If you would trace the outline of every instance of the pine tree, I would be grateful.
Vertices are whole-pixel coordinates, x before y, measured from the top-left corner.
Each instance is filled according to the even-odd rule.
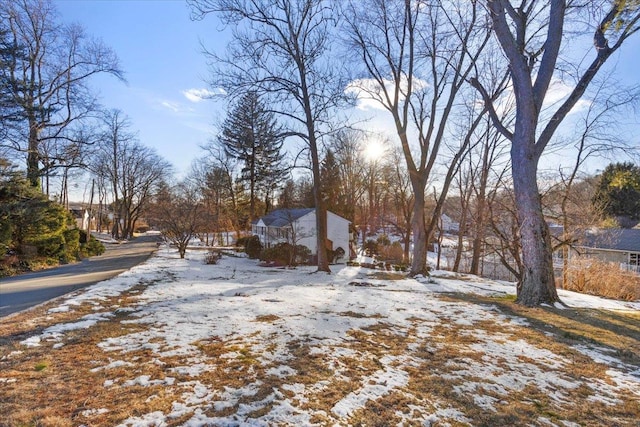
[[[271,197],[288,171],[283,164],[283,157],[281,152],[284,139],[280,128],[275,119],[274,114],[268,111],[255,92],[249,92],[241,98],[228,115],[223,125],[219,140],[228,156],[239,160],[243,165],[240,180],[248,184],[250,196],[250,216],[253,220],[256,216],[256,200],[259,195],[264,196],[267,209],[271,203]]]
[[[607,215],[614,216],[626,216],[635,219],[640,218],[640,167],[631,163],[613,163],[606,167],[602,174],[592,202]]]
[[[79,253],[79,232],[73,225],[73,219],[63,206],[47,199],[39,190],[29,185],[23,173],[19,172],[6,160],[0,158],[0,249],[3,253],[7,251],[12,251],[22,260],[27,261],[39,257],[49,260],[64,262],[73,260]]]

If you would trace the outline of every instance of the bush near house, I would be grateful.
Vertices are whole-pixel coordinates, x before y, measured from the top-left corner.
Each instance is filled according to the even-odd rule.
[[[311,251],[306,246],[300,245],[296,245],[294,246],[288,243],[283,242],[275,245],[270,248],[266,248],[262,250],[260,257],[261,261],[272,262],[280,266],[293,266],[302,264],[306,264],[310,261]]]
[[[236,246],[240,247],[244,247],[244,250],[250,259],[257,259],[259,258],[263,248],[259,238],[256,234],[251,236],[241,237],[237,239]]]
[[[335,263],[341,259],[345,256],[345,251],[343,248],[339,247],[335,250],[328,250],[328,256],[331,263]]]

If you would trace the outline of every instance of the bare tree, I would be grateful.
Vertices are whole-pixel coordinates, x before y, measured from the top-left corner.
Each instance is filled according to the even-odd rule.
[[[562,234],[555,237],[559,240],[553,247],[553,251],[562,250],[562,287],[568,285],[570,252],[582,238],[586,230],[594,226],[601,220],[602,214],[591,202],[596,189],[592,184],[593,179],[582,179],[581,174],[584,163],[595,157],[605,157],[614,158],[624,154],[637,152],[638,148],[621,137],[617,132],[617,127],[611,124],[620,122],[625,109],[637,103],[639,98],[638,91],[626,88],[622,91],[614,87],[618,86],[611,77],[602,80],[596,88],[594,99],[576,123],[572,140],[563,139],[555,144],[564,147],[572,144],[575,151],[574,161],[568,168],[559,168],[557,182],[546,195],[544,202],[548,216],[562,226]]]
[[[393,227],[395,232],[401,236],[403,245],[403,262],[407,264],[410,254],[412,217],[414,213],[414,204],[415,196],[412,192],[410,178],[401,158],[402,154],[397,151],[389,158],[391,159],[392,175],[388,183],[388,187],[391,194],[392,203],[395,208],[392,215],[388,217],[390,222]]]
[[[234,28],[233,41],[228,48],[226,57],[210,54],[216,66],[212,76],[214,86],[223,88],[232,95],[252,90],[271,101],[269,106],[280,116],[287,119],[289,134],[303,140],[310,153],[316,213],[317,231],[318,271],[330,272],[327,251],[327,215],[321,195],[320,174],[320,142],[323,136],[323,129],[330,121],[331,113],[343,97],[343,86],[335,71],[338,62],[328,60],[334,18],[330,4],[321,0],[254,0],[249,2],[242,0],[189,0],[195,17],[201,18],[210,13],[218,13],[224,22]]]
[[[203,215],[204,207],[197,188],[186,181],[180,183],[173,187],[163,186],[154,197],[149,209],[149,219],[153,221],[154,226],[158,227],[165,239],[177,247],[180,257],[184,259],[189,242],[203,226]]]
[[[141,144],[134,133],[130,131],[130,123],[120,110],[112,110],[104,114],[106,128],[93,160],[92,172],[109,185],[111,193],[115,218],[112,234],[115,239],[131,238],[137,221],[142,215],[153,193],[154,186],[159,183],[161,178],[167,175],[171,169],[170,164],[164,160],[152,149]]]
[[[392,115],[407,166],[415,199],[412,220],[414,245],[411,275],[426,273],[427,242],[437,224],[438,212],[446,196],[447,182],[428,226],[425,217],[425,190],[446,137],[448,125],[458,99],[467,79],[473,73],[479,56],[489,40],[489,33],[480,21],[476,2],[389,2],[381,0],[370,0],[365,2],[351,2],[346,9],[349,36],[348,47],[357,51],[363,67],[363,79],[355,81],[353,87],[363,95],[380,103]],[[461,156],[467,149],[461,145],[454,153],[446,179],[450,182]],[[415,142],[409,137],[412,128],[416,133]],[[462,144],[470,142],[466,138]]]
[[[331,136],[330,147],[334,152],[340,173],[339,180],[341,188],[340,191],[340,202],[342,205],[342,212],[335,212],[357,225],[356,214],[357,206],[359,206],[365,190],[364,185],[364,174],[365,162],[362,155],[362,147],[365,134],[359,131],[351,129],[344,129]]]
[[[548,228],[543,215],[537,180],[538,161],[561,123],[584,95],[589,85],[611,55],[632,35],[639,30],[640,5],[637,1],[625,2],[586,2],[586,6],[578,6],[564,0],[521,0],[516,7],[509,0],[487,0],[486,4],[496,37],[508,61],[516,105],[516,121],[511,130],[495,114],[494,102],[478,80],[471,81],[483,96],[494,120],[494,124],[511,143],[512,175],[518,216],[524,273],[518,285],[517,302],[529,306],[560,301],[555,288],[552,257],[552,247]],[[546,116],[544,105],[545,97],[555,79],[560,79],[567,68],[560,70],[558,61],[563,41],[565,49],[573,49],[572,56],[583,50],[579,37],[569,31],[572,25],[590,25],[593,29],[593,58],[586,68],[575,66],[574,82],[563,80],[564,84],[571,85],[570,93]]]
[[[11,44],[19,48],[16,55],[6,58],[6,64],[2,69],[3,78],[9,82],[12,100],[19,109],[22,123],[17,132],[7,139],[12,149],[26,154],[27,176],[32,186],[40,186],[41,163],[47,159],[49,168],[53,162],[63,160],[52,157],[52,153],[63,154],[64,150],[50,151],[48,158],[43,151],[43,146],[49,141],[64,145],[85,143],[87,141],[78,140],[72,129],[97,110],[97,104],[87,84],[90,77],[100,73],[107,73],[122,78],[117,58],[113,51],[100,42],[87,36],[82,28],[76,25],[60,25],[56,20],[56,13],[53,3],[48,0],[19,0],[0,2],[0,27],[10,35]]]
[[[237,160],[227,155],[223,147],[214,140],[211,144],[201,147],[207,152],[208,157],[205,161],[209,166],[206,171],[202,183],[203,187],[202,191],[207,199],[212,198],[214,205],[216,214],[219,219],[221,224],[227,225],[235,231],[237,236],[240,236],[241,231],[248,228],[249,213],[244,214],[240,203],[242,188],[235,183],[237,177],[239,165]]]

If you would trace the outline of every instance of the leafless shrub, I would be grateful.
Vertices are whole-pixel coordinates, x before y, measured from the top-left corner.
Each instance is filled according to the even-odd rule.
[[[568,278],[565,289],[578,292],[610,298],[631,301],[640,300],[640,275],[633,272],[621,270],[618,264],[587,258],[582,258],[578,259],[573,259],[569,267]]]
[[[205,264],[212,265],[213,265],[217,264],[221,257],[221,254],[217,251],[210,251],[205,254]]]

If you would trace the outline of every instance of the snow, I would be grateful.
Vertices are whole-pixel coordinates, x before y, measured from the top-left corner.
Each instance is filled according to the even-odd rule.
[[[271,376],[285,380],[297,373],[290,365],[290,344],[305,341],[312,355],[321,355],[334,370],[336,378],[346,378],[343,359],[363,357],[361,353],[350,346],[355,339],[350,333],[359,330],[363,344],[384,347],[384,343],[366,340],[371,328],[382,324],[398,337],[410,334],[419,342],[442,333],[442,329],[459,328],[461,334],[469,334],[475,340],[467,347],[468,356],[449,360],[441,377],[456,380],[453,392],[472,396],[474,403],[491,412],[500,399],[533,383],[559,402],[566,400],[566,393],[583,384],[566,373],[571,370],[572,361],[523,340],[510,338],[510,332],[528,324],[524,319],[503,314],[496,307],[438,298],[439,293],[472,293],[488,296],[515,294],[515,284],[437,270],[428,278],[394,280],[379,280],[367,275],[371,271],[358,267],[332,266],[333,274],[313,273],[314,268],[280,269],[264,268],[245,258],[224,257],[217,265],[204,265],[201,252],[188,253],[187,259],[179,259],[174,250],[161,249],[154,257],[115,278],[97,284],[60,301],[51,313],[68,312],[83,303],[93,304],[96,311],[73,322],[57,324],[21,342],[26,346],[38,346],[48,342],[63,346],[66,332],[88,328],[122,313],[122,322],[143,325],[142,330],[104,340],[97,346],[112,357],[107,365],[94,367],[93,372],[132,367],[132,363],[124,360],[129,353],[142,349],[153,355],[153,363],[164,366],[164,359],[178,357],[187,363],[166,368],[167,377],[156,378],[146,375],[105,380],[104,387],[167,387],[184,391],[168,413],[156,411],[127,419],[120,426],[157,426],[170,424],[172,419],[189,416],[186,426],[224,425],[309,425],[314,414],[301,408],[309,395],[329,386],[324,380],[310,385],[291,382],[275,389],[260,400],[244,399],[255,395],[263,384],[260,379],[249,377],[243,387],[212,390],[197,378],[216,368],[216,364],[242,357],[245,350]],[[391,353],[376,361],[379,369],[360,379],[354,390],[342,397],[325,416],[340,424],[346,424],[350,416],[367,404],[407,385],[410,376],[408,370],[418,363],[409,355]],[[634,370],[604,350],[591,347],[575,347],[594,361],[607,364],[609,381],[594,381],[592,398],[607,403],[616,402],[619,391],[630,391],[640,396],[640,370]],[[613,310],[640,310],[640,302],[616,301],[560,290],[560,297],[567,306]],[[423,426],[455,420],[462,424],[470,422],[459,409],[440,405],[434,401],[432,413],[421,412]],[[138,285],[144,285],[133,307],[105,306],[107,298],[116,297]],[[214,359],[205,355],[197,343],[217,342],[238,343],[238,347]],[[236,413],[222,417],[210,417],[204,412],[208,408],[221,409],[237,406]],[[484,322],[500,324],[505,333],[490,333],[477,326]],[[270,408],[265,414],[247,421],[247,415],[262,408]],[[442,345],[436,340],[429,343],[428,351],[438,352]],[[94,416],[107,408],[88,410]]]

